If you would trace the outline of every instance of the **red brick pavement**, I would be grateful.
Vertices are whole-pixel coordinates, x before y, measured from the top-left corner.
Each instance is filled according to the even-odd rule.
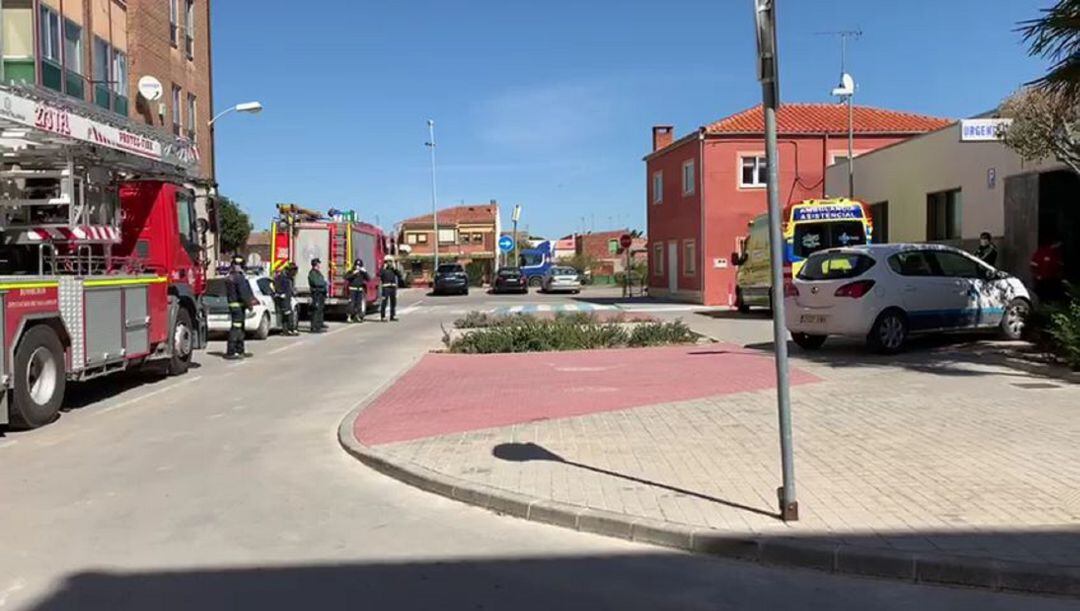
[[[558,419],[643,406],[766,389],[776,386],[772,354],[744,350],[732,345],[714,344],[703,346],[518,354],[482,355],[429,354],[365,409],[354,423],[354,434],[360,442],[370,446],[543,420]],[[817,383],[818,377],[796,368],[791,371],[793,384]]]

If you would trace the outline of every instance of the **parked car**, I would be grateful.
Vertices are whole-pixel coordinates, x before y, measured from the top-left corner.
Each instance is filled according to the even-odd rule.
[[[891,353],[900,351],[910,334],[947,331],[997,330],[1006,338],[1019,339],[1032,304],[1028,291],[1018,279],[986,264],[965,252],[948,246],[924,244],[883,244],[824,250],[813,254],[786,289],[786,323],[796,344],[806,349],[818,349],[830,335],[865,338],[869,347],[877,351]]]
[[[574,293],[579,293],[581,288],[581,279],[579,274],[575,268],[560,266],[554,267],[547,271],[543,277],[541,284],[541,290],[545,292],[568,291]]]
[[[469,289],[469,278],[464,268],[461,264],[453,263],[451,264],[442,264],[437,268],[435,276],[433,290],[434,294],[458,293],[464,295],[468,295]]]
[[[282,324],[274,303],[271,278],[263,276],[248,276],[247,278],[258,304],[246,312],[245,325],[245,334],[256,339],[266,339],[272,331],[281,331]],[[214,278],[208,280],[206,294],[204,298],[208,313],[207,318],[208,332],[216,335],[227,334],[231,325],[226,288],[226,278]]]
[[[492,287],[492,292],[497,293],[514,292],[523,294],[528,293],[528,281],[520,268],[511,268],[505,267],[499,269],[496,274]]]

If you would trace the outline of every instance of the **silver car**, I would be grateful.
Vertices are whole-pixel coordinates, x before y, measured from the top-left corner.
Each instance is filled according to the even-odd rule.
[[[581,279],[576,269],[569,267],[554,267],[547,271],[543,278],[540,289],[544,292],[549,292],[566,291],[574,293],[579,293],[581,288]]]

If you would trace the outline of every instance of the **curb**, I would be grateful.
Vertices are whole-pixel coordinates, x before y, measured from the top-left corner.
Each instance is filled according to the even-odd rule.
[[[536,498],[442,474],[412,462],[402,463],[375,449],[359,442],[353,434],[355,419],[380,392],[374,392],[346,415],[338,429],[339,442],[345,451],[376,471],[419,489],[501,514],[589,533],[709,555],[770,565],[814,569],[837,574],[896,579],[916,583],[975,587],[991,590],[1080,597],[1080,568],[949,555],[872,548],[801,540],[796,537],[764,537],[743,533],[696,527]],[[390,386],[392,380],[378,390]]]

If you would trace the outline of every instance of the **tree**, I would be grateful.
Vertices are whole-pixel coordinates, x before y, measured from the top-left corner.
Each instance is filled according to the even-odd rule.
[[[1017,92],[1005,101],[1000,110],[1001,117],[1011,118],[1013,122],[1004,132],[1004,142],[1026,160],[1039,160],[1054,158],[1070,167],[1075,172],[1080,173],[1080,107],[1067,91],[1032,87]]]
[[[1030,54],[1040,56],[1054,62],[1047,74],[1033,83],[1036,88],[1048,92],[1059,93],[1074,101],[1080,99],[1080,0],[1058,0],[1057,4],[1050,8],[1042,10],[1042,17],[1021,22],[1019,30],[1028,46]]]
[[[567,257],[563,257],[558,260],[558,264],[572,267],[580,273],[584,274],[587,272],[591,273],[597,265],[597,259],[588,253],[580,253]]]
[[[249,236],[253,228],[250,218],[237,204],[227,197],[219,196],[217,201],[220,224],[220,246],[222,253],[230,253],[235,252],[246,245]]]

